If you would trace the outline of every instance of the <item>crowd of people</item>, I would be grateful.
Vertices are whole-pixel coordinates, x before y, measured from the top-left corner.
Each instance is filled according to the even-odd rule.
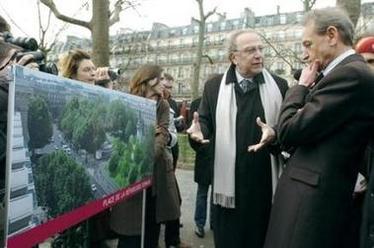
[[[354,46],[354,28],[347,14],[339,8],[327,8],[309,11],[305,16],[303,24],[304,29],[301,42],[303,47],[302,59],[305,63],[295,86],[289,88],[289,82],[264,68],[263,42],[260,35],[252,30],[237,30],[227,38],[228,69],[223,73],[211,75],[205,83],[202,96],[191,102],[189,116],[181,112],[172,96],[173,76],[165,72],[161,66],[147,64],[139,67],[130,80],[129,93],[156,101],[156,119],[152,186],[146,190],[145,220],[142,220],[143,195],[139,193],[131,198],[92,218],[87,222],[92,233],[90,242],[92,247],[102,247],[107,239],[114,237],[118,239],[118,247],[135,248],[140,247],[159,248],[161,224],[165,225],[164,240],[166,248],[178,247],[183,248],[192,246],[181,239],[180,229],[183,224],[180,220],[182,199],[175,173],[177,168],[179,149],[177,132],[187,132],[191,146],[196,153],[194,179],[197,184],[195,212],[195,235],[204,239],[208,208],[210,204],[210,227],[213,231],[215,247],[288,248],[353,248],[357,247],[366,248],[374,246],[374,170],[373,166],[374,88],[374,34],[360,38]],[[58,62],[60,76],[113,89],[113,84],[108,67],[96,67],[88,51],[74,49],[62,55]],[[30,55],[15,56],[21,49],[0,39],[0,98],[1,158],[0,184],[4,186],[7,101],[8,88],[3,70],[14,63],[35,69],[39,67]],[[0,17],[0,33],[9,32],[10,28],[6,21]],[[100,229],[104,225],[110,229],[111,235]]]

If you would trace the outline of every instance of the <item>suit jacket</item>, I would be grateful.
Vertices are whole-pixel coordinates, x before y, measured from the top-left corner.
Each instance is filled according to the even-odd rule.
[[[346,58],[327,75],[311,90],[301,85],[297,85],[290,89],[286,95],[281,111],[278,132],[280,143],[286,147],[295,147],[295,152],[288,161],[287,166],[278,183],[278,187],[275,196],[269,226],[266,239],[265,248],[327,248],[344,247],[344,237],[348,236],[347,229],[348,218],[352,205],[352,195],[359,165],[362,160],[368,140],[368,133],[373,131],[374,123],[374,77],[362,57],[358,55],[351,55]]]

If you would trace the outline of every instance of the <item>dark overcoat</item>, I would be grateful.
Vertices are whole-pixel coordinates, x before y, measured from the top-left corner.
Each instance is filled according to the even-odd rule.
[[[203,145],[198,145],[189,138],[190,145],[195,151],[194,177],[194,181],[199,184],[206,185],[210,185],[212,181],[213,171],[213,148],[211,144]],[[193,120],[193,113],[198,110],[200,104],[201,98],[198,98],[191,102],[189,120]]]
[[[374,129],[374,77],[362,57],[358,55],[350,55],[341,62],[314,87],[310,90],[303,86],[297,85],[290,89],[286,95],[281,111],[278,134],[281,144],[286,147],[295,147],[295,152],[287,162],[287,166],[278,183],[273,205],[264,248],[331,248],[344,247],[345,238],[349,235],[347,225],[352,205],[352,195],[358,171],[358,166],[362,160],[369,135]]]
[[[368,184],[367,191],[365,197],[365,202],[363,207],[362,218],[361,234],[360,245],[361,248],[370,248],[374,247],[374,146],[373,139],[371,143],[368,147],[366,151],[367,164],[367,168],[366,178],[368,178]]]
[[[270,151],[267,147],[255,153],[247,153],[248,146],[255,144],[261,139],[261,130],[256,123],[256,117],[260,117],[266,121],[261,99],[259,87],[260,84],[266,83],[262,73],[257,74],[253,79],[254,82],[250,84],[248,91],[244,93],[238,83],[235,71],[236,69],[234,63],[228,69],[225,84],[234,84],[237,108],[236,123],[236,148],[235,171],[235,209],[222,208],[214,204],[213,216],[215,245],[217,248],[224,247],[245,247],[258,248],[263,247],[267,226],[269,218],[272,198],[272,181],[271,172]],[[219,90],[223,75],[217,75],[206,82],[201,102],[198,110],[199,116],[199,121],[204,138],[210,138],[210,143],[214,151],[215,145],[216,125],[220,120],[216,118],[217,105]],[[279,77],[272,75],[278,87],[280,92],[283,96],[288,87],[286,81]],[[215,155],[213,150],[213,164]],[[213,189],[215,180],[213,176]]]

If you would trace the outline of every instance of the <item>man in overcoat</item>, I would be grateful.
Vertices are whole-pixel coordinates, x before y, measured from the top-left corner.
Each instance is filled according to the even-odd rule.
[[[258,117],[272,126],[276,123],[284,93],[288,87],[285,80],[270,73],[263,67],[264,59],[262,54],[263,44],[259,35],[250,30],[241,30],[232,34],[228,40],[227,49],[230,65],[223,75],[221,74],[210,79],[206,82],[198,113],[194,112],[194,120],[188,131],[192,140],[202,143],[209,139],[214,150],[213,181],[213,226],[215,247],[220,248],[232,247],[239,248],[262,248],[268,223],[271,205],[273,188],[272,179],[272,159],[268,146],[256,153],[248,153],[248,146],[255,144],[261,137],[261,131],[256,122]]]
[[[302,44],[304,48],[303,57],[310,64],[302,71],[298,84],[289,90],[282,105],[278,129],[278,139],[285,149],[290,148],[294,150],[278,183],[273,205],[264,248],[329,248],[346,247],[345,238],[351,235],[347,232],[352,203],[352,195],[358,172],[358,166],[362,160],[365,149],[374,127],[374,78],[363,58],[352,50],[353,26],[346,13],[336,7],[310,11],[305,17]]]

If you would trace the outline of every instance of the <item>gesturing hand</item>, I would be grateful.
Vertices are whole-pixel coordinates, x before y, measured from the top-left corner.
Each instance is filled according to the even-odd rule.
[[[187,130],[186,132],[189,134],[191,139],[202,144],[210,143],[208,139],[204,139],[201,129],[199,121],[199,114],[196,112],[194,112],[193,116],[193,120],[191,125]]]
[[[262,134],[260,142],[258,144],[252,145],[248,147],[248,152],[255,152],[259,150],[265,146],[266,145],[274,141],[276,134],[275,136],[275,131],[268,125],[265,122],[264,124],[258,116],[256,119],[256,121],[257,125],[261,128]]]

